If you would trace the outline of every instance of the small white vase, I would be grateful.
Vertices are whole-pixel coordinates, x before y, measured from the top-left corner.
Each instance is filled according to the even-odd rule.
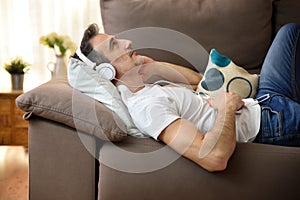
[[[60,55],[56,55],[56,62],[54,63],[52,62],[48,63],[47,68],[50,70],[52,79],[54,78],[63,77],[61,76],[66,76],[67,74],[67,65],[65,56]]]

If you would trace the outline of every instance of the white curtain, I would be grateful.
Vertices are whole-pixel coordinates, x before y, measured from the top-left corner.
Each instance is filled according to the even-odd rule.
[[[90,23],[96,23],[101,27],[102,24],[100,12],[99,0],[0,0],[0,74],[0,90],[9,90],[11,86],[9,73],[5,71],[3,67],[4,63],[8,62],[13,58],[19,56],[31,64],[30,70],[25,74],[24,81],[24,91],[29,90],[51,79],[51,74],[47,67],[47,62],[56,60],[52,50],[44,46],[39,43],[39,38],[43,35],[53,32],[63,35],[69,35],[76,44],[79,45],[84,31]]]

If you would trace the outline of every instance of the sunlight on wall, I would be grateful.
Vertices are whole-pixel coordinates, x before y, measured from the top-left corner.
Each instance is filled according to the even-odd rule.
[[[69,35],[75,43],[79,44],[83,33],[86,27],[91,23],[95,22],[102,26],[100,14],[99,0],[42,0],[0,0],[0,24],[2,24],[0,35],[0,90],[9,90],[11,87],[10,78],[10,74],[4,70],[3,65],[17,56],[21,56],[26,61],[32,64],[29,72],[24,75],[24,91],[27,91],[51,79],[51,73],[46,66],[49,61],[55,62],[55,56],[51,49],[41,45],[39,42],[40,37],[51,32],[56,32],[63,35]]]

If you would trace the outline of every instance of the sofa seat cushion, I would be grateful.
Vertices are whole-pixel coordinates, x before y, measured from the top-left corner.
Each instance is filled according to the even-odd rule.
[[[238,0],[240,1],[232,0],[215,1],[209,0],[189,0],[179,1],[167,0],[161,1],[139,0],[103,0],[101,3],[101,9],[104,31],[109,34],[118,34],[125,31],[141,27],[161,27],[171,29],[187,35],[195,40],[209,52],[214,47],[224,54],[230,57],[237,65],[245,67],[247,70],[259,68],[263,61],[271,41],[272,33],[272,4],[273,0]],[[171,36],[163,38],[162,42],[167,45],[182,42]],[[164,60],[176,63],[179,59],[165,56]],[[161,58],[161,54],[150,54],[150,56]],[[189,52],[189,46],[181,48],[187,48],[182,52]],[[134,45],[135,39],[133,35],[132,39]],[[147,42],[147,36],[143,38]],[[197,58],[200,55],[192,55]],[[195,70],[200,67],[194,66]]]
[[[151,138],[145,139],[134,138],[129,136],[122,142],[117,144],[107,143],[100,149],[100,161],[99,194],[98,199],[106,199],[121,200],[125,199],[138,200],[142,199],[149,200],[153,199],[160,200],[173,199],[171,200],[195,199],[297,199],[300,194],[298,187],[300,183],[300,173],[299,169],[300,161],[300,148],[285,147],[270,145],[247,143],[238,143],[236,150],[231,158],[225,171],[214,173],[207,172],[193,162],[176,153],[163,144],[155,141]],[[280,185],[280,189],[274,188],[274,185]]]
[[[93,135],[103,140],[116,141],[121,141],[126,135],[126,130],[124,125],[120,119],[106,107],[102,104],[74,89],[69,85],[67,80],[65,77],[52,80],[19,96],[16,100],[16,103],[18,107],[26,112],[24,116],[25,119],[29,119],[32,114],[48,119],[64,124],[76,129],[79,131]]]

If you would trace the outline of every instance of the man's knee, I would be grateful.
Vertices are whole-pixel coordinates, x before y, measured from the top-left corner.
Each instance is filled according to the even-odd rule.
[[[278,34],[282,32],[284,32],[288,34],[289,33],[294,33],[300,30],[300,25],[296,23],[289,23],[284,25],[280,28],[280,29],[278,33]]]

